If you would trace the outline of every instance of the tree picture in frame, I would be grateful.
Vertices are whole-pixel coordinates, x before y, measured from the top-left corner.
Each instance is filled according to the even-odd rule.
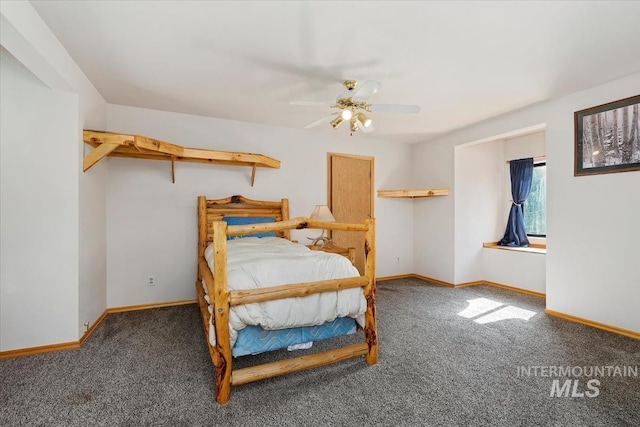
[[[575,142],[575,163],[574,176],[630,171],[640,171],[640,113],[640,94],[632,97],[574,112]]]

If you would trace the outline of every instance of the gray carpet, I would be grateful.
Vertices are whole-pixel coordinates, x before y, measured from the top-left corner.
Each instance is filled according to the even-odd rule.
[[[543,315],[544,300],[486,286],[450,289],[411,278],[378,283],[378,308],[380,355],[379,364],[369,367],[362,358],[232,388],[231,400],[224,406],[214,403],[213,371],[196,305],[190,305],[108,315],[82,348],[0,361],[0,425],[5,426],[170,426],[223,425],[227,426],[378,425],[475,425],[640,426],[640,378],[601,377],[598,397],[549,397],[553,378],[518,376],[518,366],[635,366],[640,364],[640,341]],[[483,297],[538,313],[529,320],[504,320],[482,325],[456,315],[468,306],[467,300]],[[281,351],[238,359],[235,366],[246,366],[295,354]],[[319,350],[333,344],[359,341],[360,334],[317,343],[305,353]],[[586,378],[581,378],[579,390],[584,391]]]

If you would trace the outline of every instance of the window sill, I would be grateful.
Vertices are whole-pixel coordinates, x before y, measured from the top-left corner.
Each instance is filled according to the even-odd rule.
[[[542,254],[546,254],[546,244],[542,244],[530,243],[529,247],[519,247],[501,246],[496,243],[498,242],[487,242],[483,244],[483,248],[497,249],[504,250],[522,252]]]

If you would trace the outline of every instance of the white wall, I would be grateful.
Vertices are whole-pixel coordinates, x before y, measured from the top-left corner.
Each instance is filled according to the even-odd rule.
[[[77,192],[76,207],[76,240],[78,263],[76,274],[77,297],[74,310],[68,311],[69,319],[74,318],[77,339],[82,335],[84,321],[92,323],[106,310],[106,166],[101,164],[95,165],[90,174],[83,174],[81,165],[86,147],[82,140],[82,128],[104,129],[106,109],[105,101],[43,21],[29,2],[18,2],[1,2],[0,9],[2,22],[0,42],[8,51],[47,87],[56,91],[76,94],[76,116],[73,123],[73,138],[76,148],[73,156],[75,176],[73,182]],[[42,343],[50,341],[45,330],[38,341]],[[29,118],[29,111],[23,110],[24,117]]]
[[[483,261],[483,242],[495,241],[496,236],[504,225],[499,223],[502,217],[502,207],[504,156],[504,141],[495,141],[475,145],[455,147],[455,240],[455,276],[454,280],[456,284],[486,279]]]
[[[86,172],[82,172],[82,157],[92,150],[81,141],[81,129],[105,130],[106,102],[100,98],[88,97],[87,101],[93,104],[80,103],[79,127],[75,133],[79,134],[78,153],[76,168],[79,178],[79,269],[78,332],[82,335],[85,321],[92,325],[104,312],[107,307],[106,272],[106,204],[107,164],[99,162]]]
[[[106,270],[106,197],[108,169],[104,162],[99,162],[87,172],[83,172],[82,158],[93,149],[82,141],[82,129],[105,130],[106,122],[106,102],[83,74],[74,85],[79,96],[79,122],[76,130],[77,152],[77,160],[76,169],[79,180],[79,270],[78,331],[80,337],[84,330],[84,322],[89,322],[90,326],[103,314],[107,307]]]
[[[416,146],[413,155],[414,182],[448,186],[455,192],[454,174],[443,172],[442,168],[451,167],[456,146],[546,123],[547,189],[547,231],[546,280],[547,308],[556,311],[629,330],[640,331],[640,311],[637,304],[640,299],[640,279],[637,271],[638,245],[640,238],[640,229],[632,227],[640,216],[640,204],[637,196],[640,185],[640,172],[630,172],[579,177],[573,177],[574,134],[573,112],[640,93],[640,73],[619,80],[565,97],[534,105],[466,128]],[[455,216],[453,198],[449,197],[447,202],[436,204],[423,204],[415,213],[417,226],[419,218],[438,217],[438,223],[423,231],[435,231],[430,236],[416,232],[415,245],[416,270],[421,274],[453,283],[454,245],[454,225],[452,220]]]
[[[196,197],[201,194],[214,199],[236,194],[256,199],[277,200],[289,197],[291,217],[309,216],[315,204],[327,203],[327,152],[375,156],[375,189],[406,187],[410,179],[410,146],[394,144],[373,140],[370,136],[329,129],[300,130],[288,129],[113,105],[107,105],[107,128],[114,131],[136,133],[186,146],[224,150],[261,153],[281,160],[281,169],[258,168],[254,187],[249,186],[251,168],[242,167],[181,163],[176,163],[176,183],[172,185],[170,163],[130,159],[108,159],[109,175],[107,198],[107,212],[108,306],[112,307],[195,298],[196,248],[197,244]],[[411,273],[413,257],[412,239],[413,207],[405,200],[382,199],[375,197],[375,213],[377,224],[377,276]],[[310,231],[292,233],[292,237],[303,242]],[[148,276],[154,276],[156,285],[152,287],[146,285]]]
[[[482,280],[503,284],[517,288],[542,293],[546,293],[546,254],[530,253],[496,249],[484,248],[482,252],[483,273]]]
[[[455,235],[454,230],[454,203],[456,191],[454,186],[455,174],[455,167],[454,150],[445,143],[434,141],[427,144],[417,144],[413,146],[412,165],[412,187],[429,188],[450,188],[450,196],[433,197],[414,199],[414,273],[454,284]]]
[[[48,88],[2,48],[0,55],[1,107],[0,161],[1,205],[0,295],[0,350],[8,350],[77,340],[78,262],[78,189],[77,156],[78,96],[73,94],[54,91]]]
[[[640,93],[640,73],[627,78],[562,99],[554,108],[553,121],[549,122],[547,137],[547,181],[554,184],[547,187],[547,246],[547,308],[603,323],[640,332],[640,311],[637,306],[640,299],[640,277],[638,270],[640,231],[637,224],[640,213],[640,172],[631,172],[577,177],[573,177],[573,112]]]

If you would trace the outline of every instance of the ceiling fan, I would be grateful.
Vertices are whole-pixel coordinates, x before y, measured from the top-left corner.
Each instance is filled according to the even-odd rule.
[[[291,102],[292,105],[317,106],[316,105],[328,106],[339,110],[305,126],[305,129],[310,129],[324,123],[329,123],[335,130],[344,121],[349,122],[352,133],[360,129],[365,133],[373,132],[373,126],[372,121],[364,112],[416,113],[420,113],[420,107],[413,105],[383,104],[371,104],[366,101],[368,98],[378,92],[381,87],[381,82],[373,80],[367,80],[360,84],[355,80],[344,80],[343,85],[347,89],[337,96],[335,103],[296,101]]]

